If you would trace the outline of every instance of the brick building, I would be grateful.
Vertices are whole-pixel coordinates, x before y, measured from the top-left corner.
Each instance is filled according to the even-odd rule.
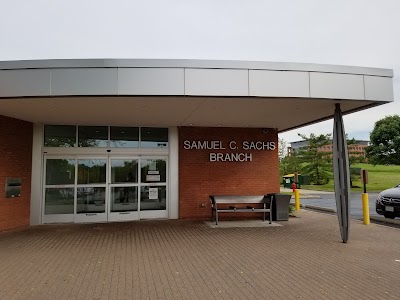
[[[366,155],[365,148],[369,145],[369,141],[366,141],[358,140],[353,144],[348,145],[349,155],[366,157]],[[289,156],[293,155],[296,151],[297,150],[303,147],[307,147],[308,144],[307,141],[297,141],[295,142],[291,142],[289,147],[287,147],[287,155]],[[318,148],[319,151],[324,152],[333,153],[333,144],[331,143],[329,144]]]
[[[0,231],[43,223],[84,222],[107,222],[157,218],[205,219],[211,216],[208,195],[215,194],[256,195],[279,192],[277,133],[332,118],[336,104],[340,104],[341,111],[345,114],[393,101],[392,71],[383,69],[306,64],[230,61],[164,60],[111,60],[53,60],[0,62],[0,191]]]

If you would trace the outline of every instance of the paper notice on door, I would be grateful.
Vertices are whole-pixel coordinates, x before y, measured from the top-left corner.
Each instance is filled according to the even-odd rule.
[[[160,180],[160,175],[146,175],[146,181],[149,182],[159,182]]]
[[[158,198],[158,188],[149,188],[149,200],[157,200]]]
[[[155,170],[152,171],[150,170],[146,173],[149,175],[159,175],[159,171],[153,171]]]

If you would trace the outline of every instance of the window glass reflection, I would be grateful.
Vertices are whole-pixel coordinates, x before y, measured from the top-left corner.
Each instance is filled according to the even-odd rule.
[[[45,193],[45,215],[60,214],[74,214],[74,188],[46,188]]]
[[[153,186],[155,187],[147,186],[142,186],[141,189],[141,196],[140,209],[141,211],[152,210],[166,210],[166,187],[164,186]]]
[[[162,182],[162,183],[166,182],[166,161],[163,159],[142,159],[141,162],[141,183]]]
[[[138,181],[138,164],[137,160],[123,159],[112,159],[111,162],[111,183],[137,183]]]
[[[137,187],[112,187],[111,192],[111,212],[137,211],[138,207],[138,198]]]
[[[44,147],[74,147],[76,142],[76,126],[64,125],[44,125]]]
[[[167,148],[168,146],[168,128],[160,128],[142,127],[141,130],[141,147],[144,148]]]
[[[77,213],[105,213],[105,187],[91,187],[89,188],[77,188]]]
[[[78,159],[78,184],[84,184],[105,183],[106,181],[106,159]]]
[[[46,159],[46,185],[59,185],[74,184],[75,180],[75,159]]]
[[[117,127],[111,126],[110,129],[110,146],[113,147],[128,147],[137,148],[139,145],[139,128],[137,127]]]
[[[78,146],[81,147],[108,147],[108,126],[78,126]]]

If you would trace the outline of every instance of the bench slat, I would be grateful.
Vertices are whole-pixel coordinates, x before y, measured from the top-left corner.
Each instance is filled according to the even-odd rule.
[[[266,202],[265,198],[266,198],[264,195],[260,196],[228,196],[222,195],[224,196],[212,196],[214,200],[216,203],[229,204],[237,204],[244,203],[242,204],[253,203],[261,203]]]

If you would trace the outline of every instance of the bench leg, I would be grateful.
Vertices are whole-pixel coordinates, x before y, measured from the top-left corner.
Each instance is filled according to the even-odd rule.
[[[263,213],[263,221],[265,221],[265,210]]]
[[[218,212],[219,211],[215,210],[216,221],[216,225],[218,225]]]
[[[272,214],[273,208],[272,210],[272,205],[275,205],[272,203],[272,199],[271,202],[269,204],[269,224],[272,224]]]

